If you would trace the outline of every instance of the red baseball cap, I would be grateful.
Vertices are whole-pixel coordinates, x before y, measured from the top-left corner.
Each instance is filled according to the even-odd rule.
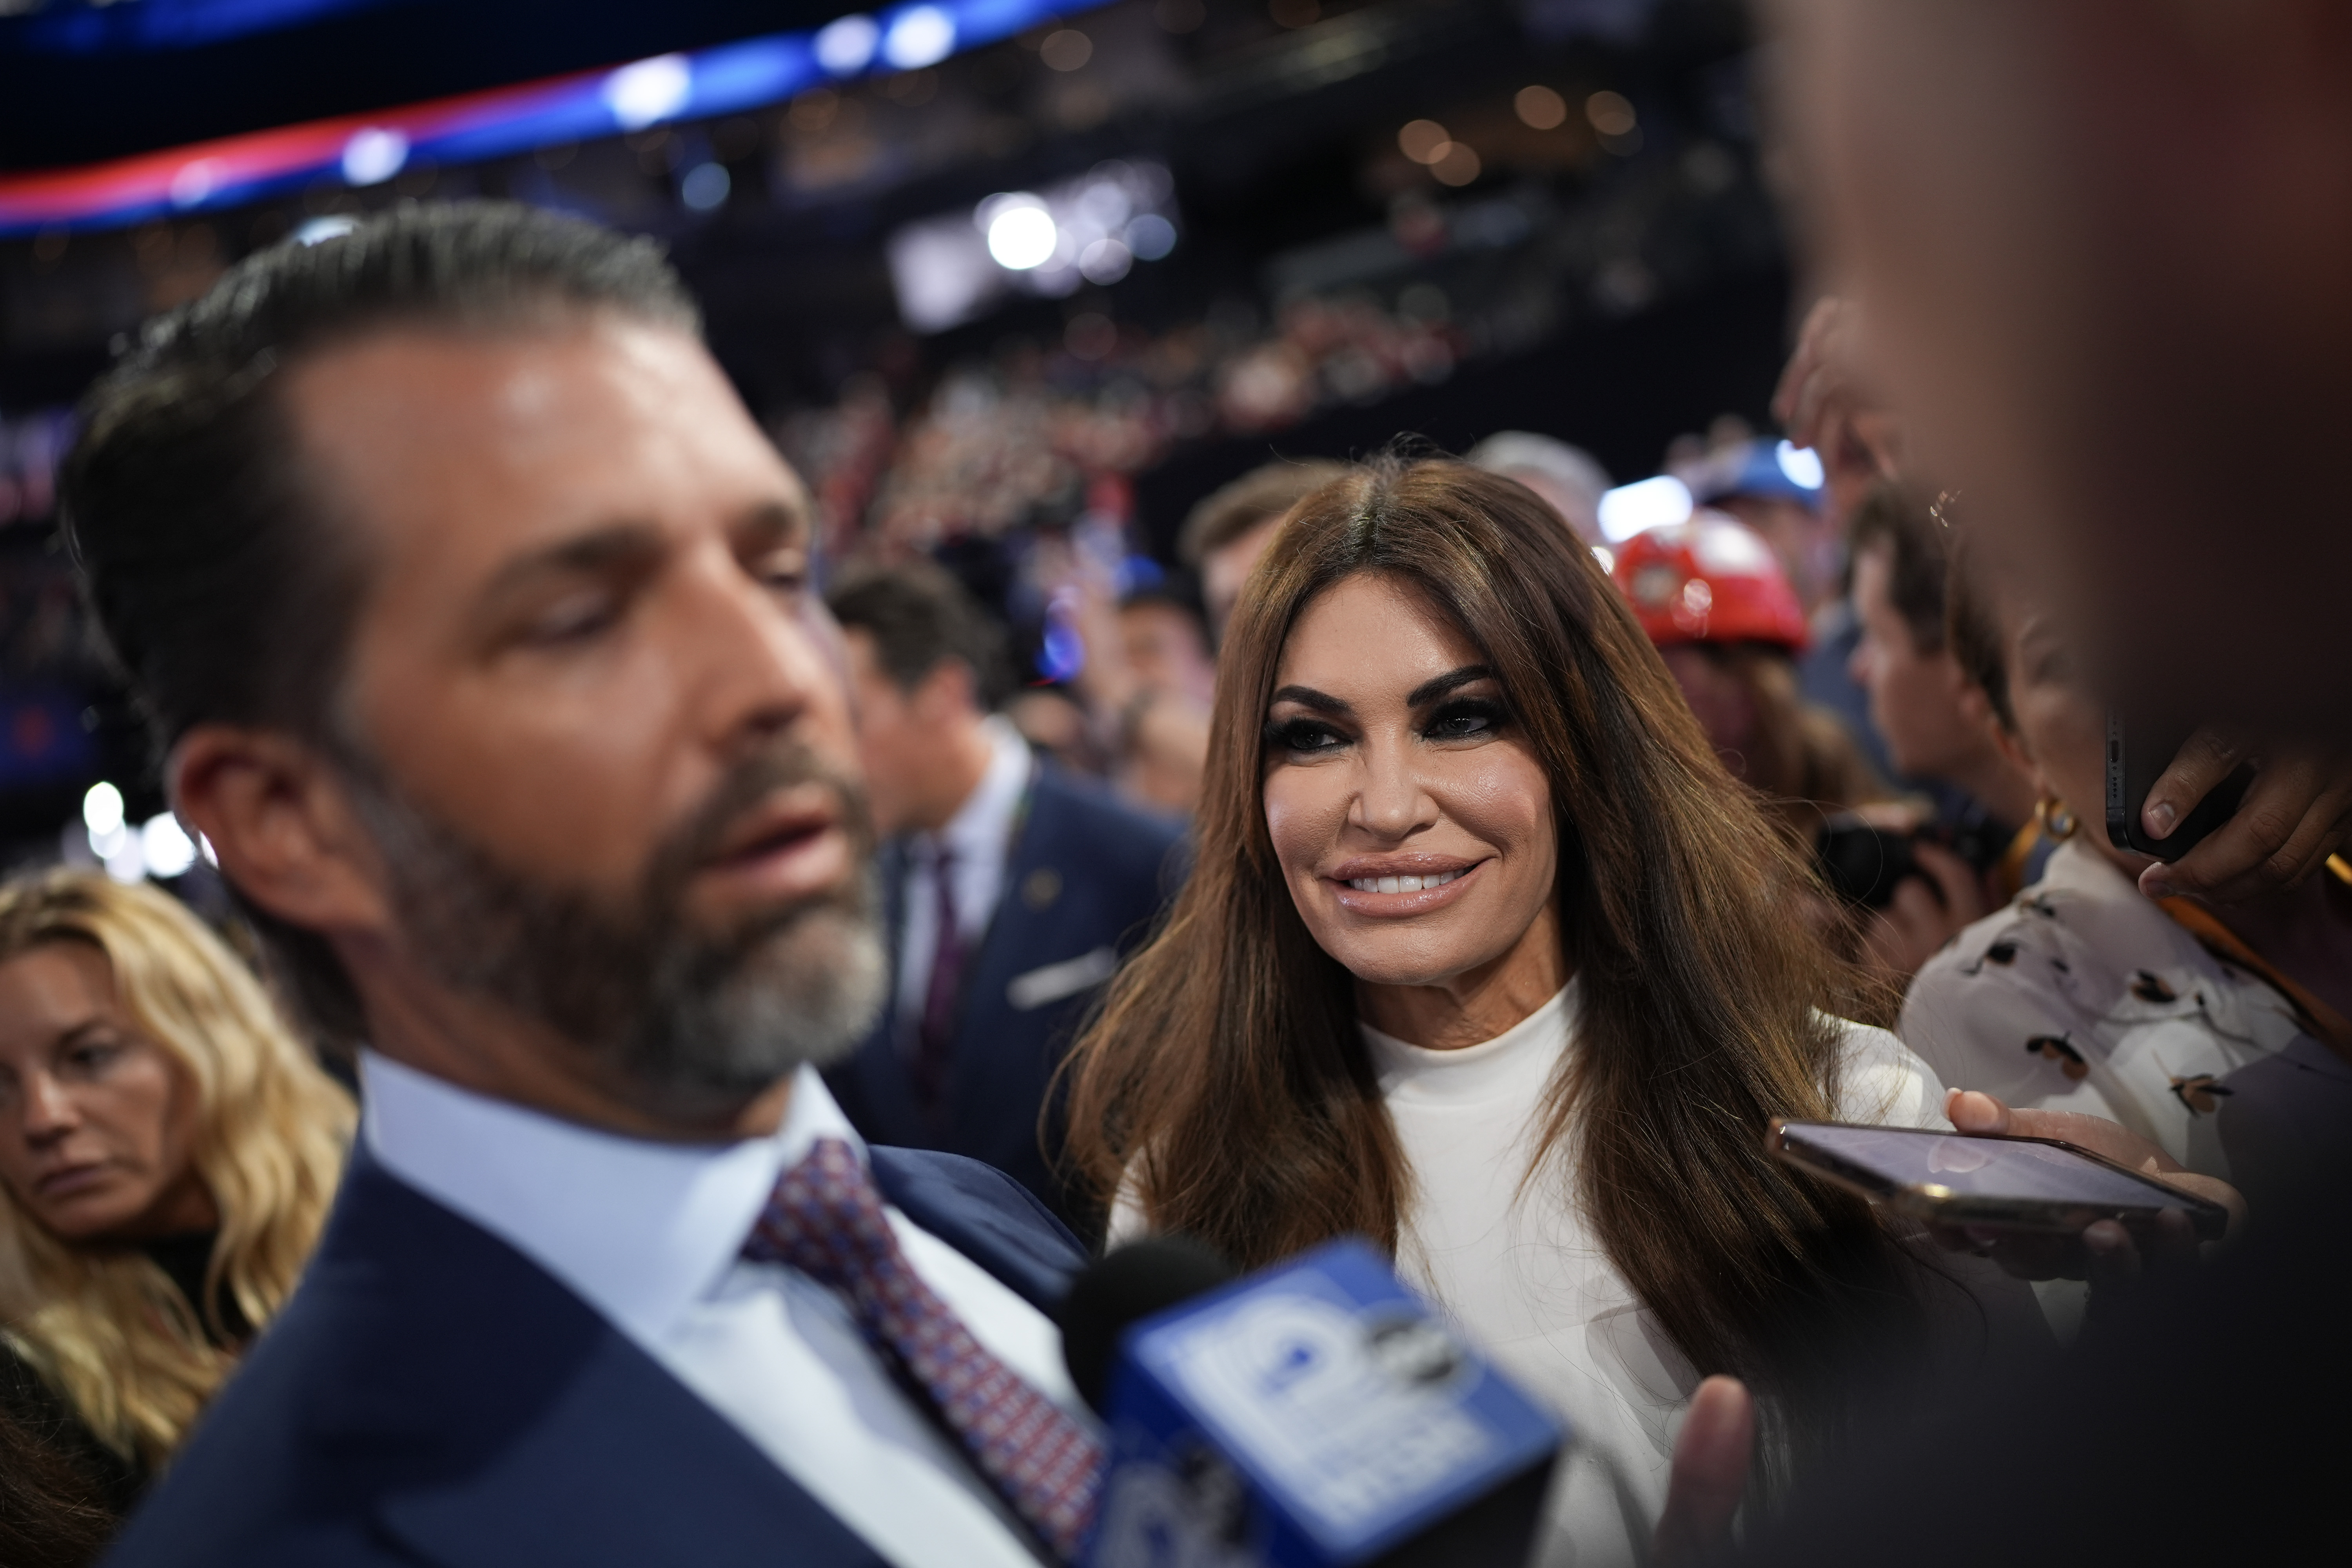
[[[1685,521],[1647,529],[1617,547],[1613,574],[1644,631],[1660,647],[1696,642],[1759,641],[1801,652],[1811,640],[1802,608],[1776,556],[1760,535],[1725,514],[1700,511]]]

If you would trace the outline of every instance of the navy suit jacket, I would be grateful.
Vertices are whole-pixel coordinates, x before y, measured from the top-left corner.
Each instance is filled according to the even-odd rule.
[[[356,1152],[322,1243],[294,1298],[250,1353],[108,1558],[110,1564],[332,1568],[425,1563],[470,1568],[545,1563],[590,1568],[689,1564],[700,1568],[867,1568],[882,1560],[735,1427],[558,1280],[506,1243],[394,1178],[362,1152]],[[1075,1240],[1021,1185],[972,1162],[936,1153],[876,1147],[871,1168],[886,1199],[1042,1310],[1053,1310],[1083,1258]]]
[[[894,962],[890,1007],[854,1057],[826,1072],[827,1084],[858,1131],[877,1143],[937,1149],[977,1159],[1017,1178],[1083,1234],[1088,1218],[1074,1213],[1045,1154],[1040,1124],[1051,1081],[1102,983],[1147,934],[1181,876],[1181,826],[1126,805],[1104,790],[1041,766],[1008,854],[1003,893],[964,981],[941,1123],[926,1119],[916,1098],[897,1004],[898,966],[903,944],[904,845],[886,845],[879,860]]]

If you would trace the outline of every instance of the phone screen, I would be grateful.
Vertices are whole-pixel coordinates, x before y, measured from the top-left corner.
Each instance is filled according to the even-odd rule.
[[[1782,1130],[1783,1143],[1817,1149],[1840,1163],[1861,1167],[1896,1187],[1936,1185],[1962,1196],[2121,1209],[2196,1206],[2196,1202],[2172,1188],[2137,1176],[2058,1145],[2029,1141],[1966,1136],[1920,1130],[1820,1123],[1791,1123]]]

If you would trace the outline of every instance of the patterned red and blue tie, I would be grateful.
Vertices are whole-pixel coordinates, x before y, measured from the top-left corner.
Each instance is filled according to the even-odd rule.
[[[981,1471],[1036,1535],[1064,1561],[1074,1559],[1093,1516],[1105,1466],[1102,1447],[1079,1424],[985,1349],[905,1259],[864,1163],[841,1139],[826,1138],[782,1176],[743,1249],[747,1258],[793,1267],[846,1296],[866,1337],[922,1390]]]

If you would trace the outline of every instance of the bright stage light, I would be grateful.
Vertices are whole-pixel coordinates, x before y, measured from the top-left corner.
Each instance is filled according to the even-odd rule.
[[[1027,271],[1042,266],[1054,258],[1060,237],[1052,215],[1039,199],[1024,194],[997,200],[985,229],[990,256],[1001,266],[1013,271]]]

